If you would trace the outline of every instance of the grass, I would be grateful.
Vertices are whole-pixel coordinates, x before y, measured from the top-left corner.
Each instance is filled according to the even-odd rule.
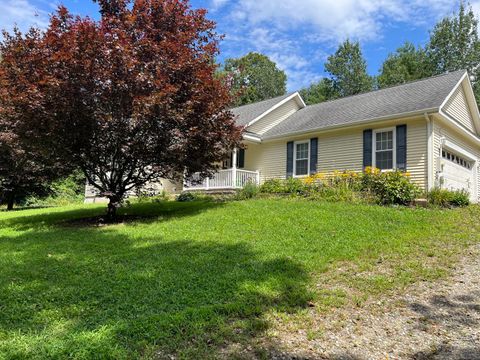
[[[280,322],[299,328],[308,326],[307,308],[314,305],[319,312],[349,303],[360,304],[371,298],[387,295],[419,280],[429,280],[444,276],[463,248],[477,240],[479,207],[444,211],[316,202],[291,199],[264,199],[216,204],[212,202],[137,204],[121,211],[130,215],[155,215],[154,218],[103,227],[81,226],[68,221],[103,214],[104,208],[97,205],[0,212],[0,358],[59,358],[97,359],[166,358],[172,353],[180,358],[211,358],[223,355],[230,344],[255,344],[255,339],[264,336]],[[319,335],[311,331],[311,338]]]

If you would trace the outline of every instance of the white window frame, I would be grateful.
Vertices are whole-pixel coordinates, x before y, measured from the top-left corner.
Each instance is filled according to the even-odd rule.
[[[392,133],[393,139],[393,145],[392,143],[393,148],[392,150],[393,154],[392,169],[384,169],[381,171],[391,171],[397,168],[396,157],[396,128],[394,127],[389,127],[391,128],[387,128],[377,129],[373,131],[372,144],[372,164],[376,169],[376,155],[377,151],[376,146],[376,137],[377,133],[389,132],[391,131]]]
[[[303,140],[299,141],[295,141],[294,143],[293,170],[293,176],[296,177],[300,178],[309,176],[310,172],[310,150],[311,152],[310,140]],[[307,144],[308,148],[307,163],[307,174],[299,175],[297,175],[296,167],[297,157],[297,145],[299,145],[300,144]],[[306,160],[304,159],[298,159],[301,160]]]

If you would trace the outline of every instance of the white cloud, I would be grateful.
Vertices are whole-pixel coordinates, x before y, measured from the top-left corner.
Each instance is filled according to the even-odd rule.
[[[221,2],[226,14],[224,18],[226,37],[225,53],[229,56],[240,56],[250,51],[260,52],[270,57],[282,69],[287,73],[289,90],[295,90],[308,85],[314,81],[318,81],[322,76],[323,65],[329,53],[335,50],[339,42],[348,37],[363,43],[381,41],[386,29],[393,27],[421,28],[424,30],[432,26],[439,18],[452,13],[457,5],[451,0],[279,0],[239,0],[232,2],[225,0],[211,0],[215,2]],[[480,10],[480,0],[476,0],[473,5]]]
[[[35,7],[29,0],[0,0],[0,27],[10,32],[16,24],[23,32],[32,26],[36,26],[42,28],[46,27],[48,23],[48,13]]]
[[[227,4],[229,0],[211,0],[211,6],[214,11],[215,11],[221,8]]]
[[[310,31],[312,36],[321,41],[339,41],[349,37],[362,40],[372,40],[380,36],[383,26],[389,22],[410,22],[414,23],[423,22],[426,10],[431,18],[443,13],[452,8],[452,0],[379,0],[375,1],[369,0],[279,0],[275,1],[267,0],[239,0],[233,12],[235,18],[244,20],[253,25],[263,24],[267,23],[277,28],[282,29],[297,27],[301,27]]]

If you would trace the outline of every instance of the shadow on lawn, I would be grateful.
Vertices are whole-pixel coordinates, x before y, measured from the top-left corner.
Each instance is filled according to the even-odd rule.
[[[102,216],[106,214],[106,207],[85,207],[59,212],[53,207],[51,213],[32,214],[19,212],[19,216],[9,218],[0,220],[0,228],[5,227],[10,227],[20,231],[29,229],[36,230],[44,228],[51,225],[81,225],[88,227],[93,225],[87,221],[83,225],[81,220]],[[119,217],[124,217],[135,216],[132,222],[141,223],[149,223],[163,219],[178,218],[186,216],[192,216],[207,210],[223,206],[225,203],[206,201],[188,202],[190,203],[173,202],[147,203],[124,207],[119,209],[118,213]]]
[[[230,343],[247,344],[270,326],[262,318],[262,314],[273,308],[283,311],[294,311],[305,306],[311,297],[306,288],[308,276],[300,265],[287,258],[268,259],[253,250],[249,244],[206,241],[189,239],[165,240],[161,234],[125,232],[114,228],[79,228],[71,229],[60,226],[43,227],[45,223],[55,223],[73,216],[85,216],[82,209],[64,214],[41,215],[8,220],[7,224],[16,228],[40,229],[13,237],[0,238],[0,263],[3,267],[0,276],[0,356],[26,358],[123,358],[127,357],[166,358],[171,354],[194,358],[203,358],[220,354]],[[168,214],[159,210],[158,215],[165,221],[181,216],[191,216],[209,207],[189,204],[181,206]]]

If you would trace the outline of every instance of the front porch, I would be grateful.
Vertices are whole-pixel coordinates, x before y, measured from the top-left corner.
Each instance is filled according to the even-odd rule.
[[[252,183],[259,184],[260,179],[260,175],[258,171],[252,171],[233,168],[217,171],[212,177],[201,180],[198,174],[194,174],[190,179],[185,179],[183,191],[198,191],[221,190],[228,190],[241,189],[248,183]]]
[[[215,173],[209,178],[201,179],[199,174],[194,174],[191,178],[185,179],[183,190],[186,191],[219,191],[240,189],[249,183],[260,184],[260,175],[259,171],[245,170],[245,149],[234,149],[231,153],[229,158],[224,161],[222,165],[223,169]]]

